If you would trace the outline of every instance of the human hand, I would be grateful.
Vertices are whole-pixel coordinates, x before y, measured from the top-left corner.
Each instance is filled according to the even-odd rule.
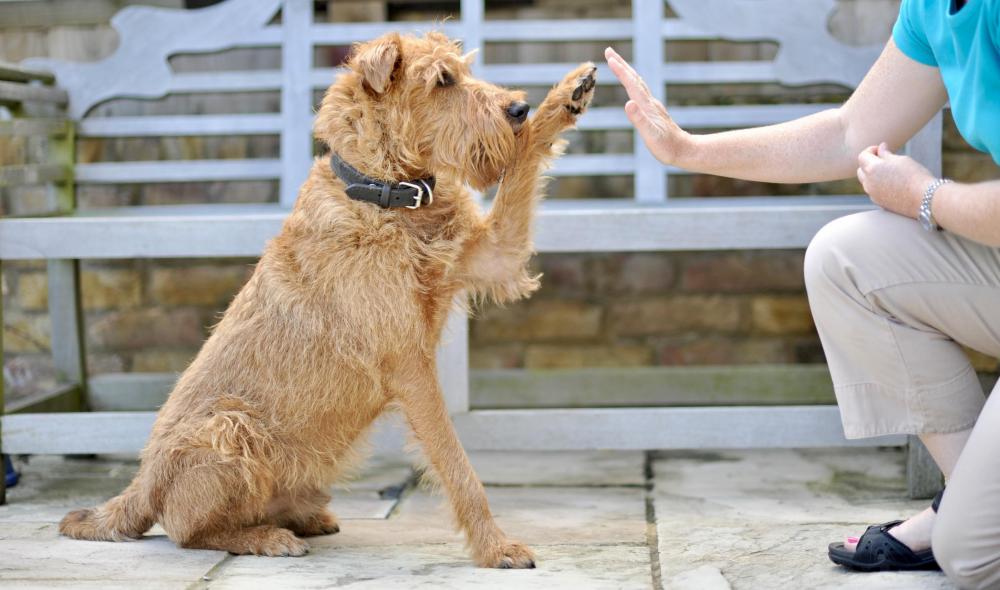
[[[857,174],[859,180],[872,201],[884,209],[912,218],[917,218],[925,190],[935,179],[929,170],[908,156],[897,155],[890,151],[887,144],[883,142],[877,146],[868,147],[859,154]]]
[[[610,68],[626,90],[630,99],[625,106],[626,115],[638,131],[648,149],[661,163],[679,165],[691,142],[691,136],[680,128],[672,119],[663,104],[653,96],[646,84],[634,69],[609,46],[605,51],[605,56]]]

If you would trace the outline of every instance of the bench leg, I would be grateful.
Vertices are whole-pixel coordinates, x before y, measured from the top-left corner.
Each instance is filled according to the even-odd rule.
[[[943,487],[944,483],[943,476],[930,454],[917,436],[910,436],[907,451],[907,474],[908,494],[911,499],[924,499],[933,498]]]

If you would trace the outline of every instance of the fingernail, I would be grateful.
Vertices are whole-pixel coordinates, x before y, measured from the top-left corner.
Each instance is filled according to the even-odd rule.
[[[855,544],[859,542],[859,538],[857,537],[848,537],[847,540],[848,544],[849,543]]]

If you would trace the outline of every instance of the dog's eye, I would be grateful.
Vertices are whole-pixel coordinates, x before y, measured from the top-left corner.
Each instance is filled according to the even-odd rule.
[[[444,71],[439,74],[439,78],[437,86],[441,88],[449,87],[454,86],[456,82],[454,78],[450,72]]]

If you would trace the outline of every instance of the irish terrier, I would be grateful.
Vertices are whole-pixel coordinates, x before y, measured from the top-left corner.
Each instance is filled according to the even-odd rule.
[[[524,92],[506,90],[471,77],[471,58],[439,32],[420,37],[391,34],[355,47],[346,72],[327,90],[313,128],[331,156],[317,159],[281,232],[267,246],[255,270],[160,410],[136,477],[123,493],[96,508],[70,512],[60,523],[60,532],[72,538],[115,541],[140,537],[157,521],[181,547],[225,550],[236,554],[303,555],[309,546],[301,537],[337,533],[338,520],[327,508],[330,486],[351,462],[367,429],[388,407],[400,408],[444,487],[478,566],[516,569],[535,567],[530,548],[508,538],[493,520],[485,493],[454,431],[438,383],[435,354],[445,319],[459,294],[502,302],[526,297],[540,285],[525,267],[533,251],[531,235],[535,207],[541,197],[541,174],[564,142],[558,138],[588,106],[593,95],[595,66],[583,63],[551,90],[530,121]],[[466,186],[481,190],[501,182],[491,210],[483,215]]]

